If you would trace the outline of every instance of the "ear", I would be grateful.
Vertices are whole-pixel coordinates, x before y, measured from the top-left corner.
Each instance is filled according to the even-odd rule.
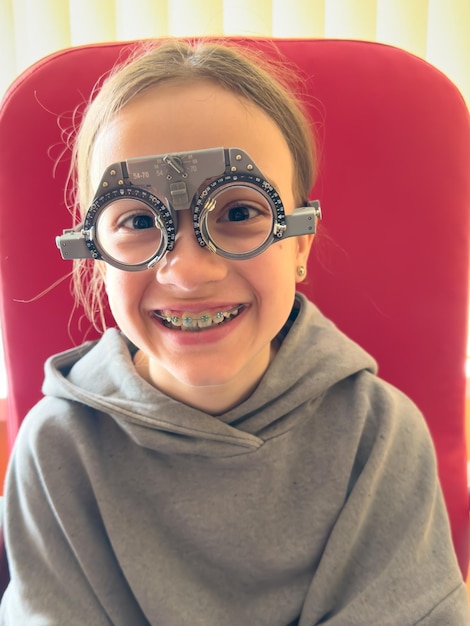
[[[312,246],[315,235],[310,235],[298,236],[296,240],[297,244],[296,261],[296,267],[297,268],[302,267],[306,268],[310,251]],[[302,282],[306,276],[306,271],[301,275],[296,268],[296,270],[296,282]]]

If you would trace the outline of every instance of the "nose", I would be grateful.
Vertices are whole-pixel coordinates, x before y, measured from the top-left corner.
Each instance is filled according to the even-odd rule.
[[[221,281],[226,277],[228,269],[228,261],[212,252],[206,247],[201,247],[195,236],[192,219],[191,210],[183,210],[178,213],[178,229],[173,250],[167,252],[163,258],[156,266],[156,279],[160,284],[171,285],[187,292],[196,291],[202,284]]]

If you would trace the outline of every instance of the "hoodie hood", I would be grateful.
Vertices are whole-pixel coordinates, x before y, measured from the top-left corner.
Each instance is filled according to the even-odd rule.
[[[140,445],[170,453],[195,454],[207,456],[231,456],[255,451],[266,441],[287,431],[305,416],[311,415],[311,408],[329,389],[343,380],[363,370],[377,371],[376,363],[365,351],[339,331],[317,308],[302,295],[298,294],[299,312],[270,366],[256,389],[248,399],[226,413],[215,417],[183,404],[160,392],[137,374],[132,359],[137,349],[116,329],[109,329],[99,341],[86,343],[79,347],[52,357],[46,363],[43,390],[45,395],[84,405],[101,419],[106,413]]]

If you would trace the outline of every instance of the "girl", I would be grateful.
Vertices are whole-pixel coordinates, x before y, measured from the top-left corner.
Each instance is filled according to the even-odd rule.
[[[295,288],[304,278],[320,207],[308,200],[315,168],[312,135],[301,108],[279,76],[231,45],[169,41],[142,54],[112,74],[88,109],[75,145],[80,225],[58,239],[64,257],[78,260],[77,292],[87,297],[90,314],[104,311],[104,291],[118,328],[109,328],[100,340],[51,358],[46,366],[45,396],[24,421],[9,470],[6,493],[6,536],[12,579],[1,606],[2,625],[70,625],[257,626],[383,624],[465,624],[470,617],[466,595],[451,544],[447,518],[437,478],[433,450],[422,416],[405,396],[376,377],[374,360],[327,321]]]

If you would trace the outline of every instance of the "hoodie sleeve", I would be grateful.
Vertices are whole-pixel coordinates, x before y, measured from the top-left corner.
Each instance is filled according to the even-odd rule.
[[[366,416],[346,499],[326,544],[318,567],[306,598],[299,626],[327,625],[332,626],[380,625],[385,626],[464,626],[470,624],[470,610],[466,590],[454,553],[446,510],[437,475],[434,449],[423,418],[417,408],[400,392],[367,373],[363,373],[358,383],[360,409]]]
[[[22,424],[8,471],[5,488],[6,502],[4,524],[11,578],[0,607],[0,626],[80,626],[149,625],[129,594],[118,567],[112,561],[112,555],[97,505],[93,498],[93,487],[89,484],[81,459],[81,431],[73,432],[74,426],[69,403],[55,399],[47,402],[49,417],[44,417],[44,410],[34,409]],[[104,565],[98,580],[96,564],[98,560]],[[51,404],[56,416],[50,417]],[[75,405],[75,412],[85,410]],[[76,545],[82,545],[81,552],[77,552]],[[64,429],[68,431],[69,436],[63,437]],[[109,577],[102,575],[107,569]]]

